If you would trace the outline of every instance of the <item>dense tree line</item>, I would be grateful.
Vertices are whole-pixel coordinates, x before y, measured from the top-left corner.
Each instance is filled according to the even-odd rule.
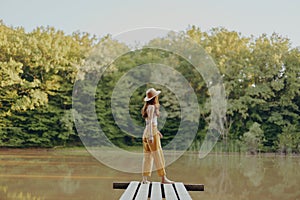
[[[300,66],[300,55],[299,49],[291,47],[290,40],[275,33],[268,37],[264,34],[257,38],[251,37],[242,37],[239,33],[229,31],[225,29],[214,29],[209,33],[203,33],[194,26],[187,32],[191,36],[199,41],[215,60],[221,72],[224,76],[224,82],[228,99],[227,124],[229,138],[235,140],[240,140],[244,143],[251,143],[256,146],[255,150],[258,150],[258,146],[263,146],[265,150],[295,151],[299,152],[299,118]]]
[[[8,27],[1,23],[0,28],[0,75],[1,79],[0,98],[0,146],[7,146],[20,147],[27,146],[48,147],[66,144],[67,140],[74,142],[78,140],[75,135],[71,113],[72,84],[76,76],[78,66],[82,64],[84,58],[87,51],[92,47],[93,39],[87,34],[75,33],[69,37],[61,31],[57,31],[53,28],[49,27],[45,28],[41,27],[27,34],[23,28],[14,28]]]
[[[130,49],[125,45],[113,40],[108,36],[104,38],[97,39],[86,33],[75,33],[68,35],[51,27],[43,28],[38,28],[28,33],[21,28],[12,28],[0,22],[0,75],[1,79],[0,96],[0,146],[21,147],[44,147],[81,145],[81,143],[75,128],[72,115],[72,97],[73,85],[77,74],[84,64],[87,57],[92,49],[105,39],[109,43],[110,48],[97,53],[103,57],[109,54],[116,54],[119,49]],[[228,104],[225,123],[226,130],[219,142],[232,142],[252,152],[263,151],[300,152],[300,122],[299,118],[300,92],[300,51],[296,48],[292,48],[290,40],[274,33],[270,36],[264,35],[257,37],[244,37],[239,33],[222,28],[216,28],[204,33],[198,28],[193,26],[181,33],[190,37],[203,47],[208,54],[213,58],[223,78]],[[203,79],[197,75],[191,64],[174,53],[147,48],[130,52],[120,57],[112,63],[96,63],[101,67],[109,66],[98,85],[96,93],[96,109],[100,124],[108,138],[119,146],[140,145],[140,139],[122,131],[115,123],[112,114],[110,100],[114,86],[124,73],[136,66],[149,63],[164,63],[172,66],[183,75],[190,83],[197,95],[201,114],[199,122],[199,130],[194,143],[195,147],[203,140],[207,129],[207,121],[210,111],[206,107],[210,95]],[[167,87],[153,84],[147,84],[137,89],[132,95],[130,102],[130,115],[135,123],[142,126],[143,120],[140,115],[145,88],[153,86],[164,91],[160,102],[168,114],[165,125],[162,131],[165,135],[162,143],[167,144],[174,136],[179,125],[180,117],[178,101]],[[82,79],[86,80],[97,75],[97,69],[87,67],[82,70]],[[158,42],[163,43],[163,39],[152,39],[149,44]],[[184,123],[193,123],[193,119],[189,119]],[[88,86],[85,87],[89,96]]]

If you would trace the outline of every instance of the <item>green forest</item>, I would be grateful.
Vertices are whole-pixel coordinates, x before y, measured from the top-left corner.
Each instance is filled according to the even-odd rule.
[[[39,27],[30,32],[26,32],[22,27],[10,27],[0,21],[0,146],[21,148],[30,147],[41,147],[50,148],[60,146],[64,147],[83,146],[74,125],[72,105],[73,85],[79,72],[92,49],[105,39],[111,48],[99,53],[104,57],[108,54],[118,54],[119,49],[130,49],[126,45],[112,39],[109,34],[101,39],[87,33],[75,32],[69,35],[52,27]],[[212,57],[222,76],[227,98],[227,108],[224,135],[218,139],[220,144],[235,145],[241,150],[252,152],[269,152],[300,153],[300,49],[292,46],[293,42],[277,33],[270,35],[263,34],[259,36],[244,36],[240,33],[222,27],[214,28],[206,32],[195,26],[192,26],[180,33],[189,37],[204,48],[207,53]],[[199,122],[199,127],[191,149],[197,149],[203,140],[208,128],[208,118],[210,111],[207,107],[210,97],[206,84],[187,61],[169,52],[146,48],[139,50],[133,51],[118,58],[105,73],[99,82],[96,93],[96,109],[99,123],[108,138],[115,144],[122,147],[141,145],[141,139],[131,136],[120,129],[115,123],[112,114],[110,100],[114,86],[123,74],[135,66],[150,63],[162,63],[165,58],[171,58],[173,66],[189,81],[197,96],[201,115]],[[171,98],[172,94],[166,87],[149,83],[136,90],[131,97],[129,110],[133,121],[142,126],[144,122],[140,113],[146,88],[154,87],[163,91],[160,102],[169,114],[161,131],[165,136],[162,140],[163,145],[167,144],[174,136],[178,127],[179,116],[178,112],[179,106],[177,99]],[[83,80],[95,75],[94,69],[88,67],[84,69]],[[163,39],[155,38],[149,43],[163,42]],[[100,63],[101,67],[106,67],[107,63]]]

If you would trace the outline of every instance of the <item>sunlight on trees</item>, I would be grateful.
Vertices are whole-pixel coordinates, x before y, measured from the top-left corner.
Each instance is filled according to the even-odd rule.
[[[103,69],[107,62],[99,63],[92,65],[84,65],[85,59],[96,44],[111,36],[98,39],[86,33],[75,33],[68,35],[51,27],[39,27],[27,34],[23,28],[8,27],[1,21],[0,29],[0,146],[22,147],[26,146],[47,147],[73,145],[81,145],[75,129],[71,114],[73,85],[78,71],[84,72],[79,76],[84,79],[98,74],[92,72]],[[228,109],[226,114],[225,133],[226,142],[239,141],[248,147],[251,152],[261,151],[300,152],[300,147],[300,113],[299,109],[300,101],[300,51],[296,48],[292,48],[290,40],[277,34],[246,37],[237,32],[228,30],[224,28],[215,28],[207,32],[202,32],[197,26],[193,26],[179,34],[190,37],[203,47],[214,60],[222,75],[226,91]],[[114,123],[108,104],[104,102],[109,99],[114,83],[127,71],[136,66],[150,62],[162,63],[166,61],[186,77],[197,94],[201,115],[198,134],[195,140],[195,146],[199,146],[204,137],[207,130],[207,117],[211,111],[207,107],[210,95],[202,78],[198,76],[188,62],[169,52],[145,49],[121,56],[112,64],[97,89],[97,113],[101,124],[105,124],[105,133],[116,143],[120,145],[139,145],[140,141],[125,134]],[[178,102],[174,99],[166,99],[167,95],[172,96],[166,88],[166,96],[161,98],[162,104],[168,111],[168,119],[164,128],[165,136],[163,143],[168,143],[172,138],[178,123]],[[130,107],[130,113],[137,124],[144,124],[140,116],[141,99],[147,86],[136,91],[130,99],[134,105]],[[96,56],[117,55],[122,49],[130,49],[126,45],[112,39],[107,39],[107,49],[103,49],[98,52],[93,52],[97,61]],[[149,43],[164,42],[159,38],[155,38]]]

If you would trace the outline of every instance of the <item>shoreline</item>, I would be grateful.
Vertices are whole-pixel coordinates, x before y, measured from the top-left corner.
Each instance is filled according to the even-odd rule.
[[[71,147],[49,148],[42,148],[38,147],[34,148],[30,147],[31,148],[22,148],[4,147],[0,147],[0,155],[4,155],[8,153],[11,154],[39,154],[52,153],[57,154],[55,153],[66,155],[87,155],[87,156],[91,155],[88,150],[84,147]],[[275,152],[268,152],[253,154],[245,152],[212,152],[208,155],[215,156],[239,156],[260,157],[300,157],[300,154],[290,153],[292,154],[286,154]],[[182,154],[191,155],[196,155],[200,153],[197,151],[184,151],[186,152],[181,152]],[[166,149],[165,152],[169,152]],[[128,149],[123,149],[126,150]]]

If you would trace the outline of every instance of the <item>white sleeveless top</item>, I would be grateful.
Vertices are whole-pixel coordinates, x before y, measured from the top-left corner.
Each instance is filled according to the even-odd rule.
[[[149,125],[151,122],[152,124],[157,126],[157,115],[155,111],[155,106],[153,105],[148,105],[147,110],[147,118],[145,119],[146,121],[146,125]]]
[[[157,115],[155,111],[155,106],[153,105],[148,105],[147,110],[147,118],[145,119],[146,123],[146,127],[144,131],[143,137],[153,139],[154,134],[156,134],[153,129],[152,125],[158,126],[157,125]]]

